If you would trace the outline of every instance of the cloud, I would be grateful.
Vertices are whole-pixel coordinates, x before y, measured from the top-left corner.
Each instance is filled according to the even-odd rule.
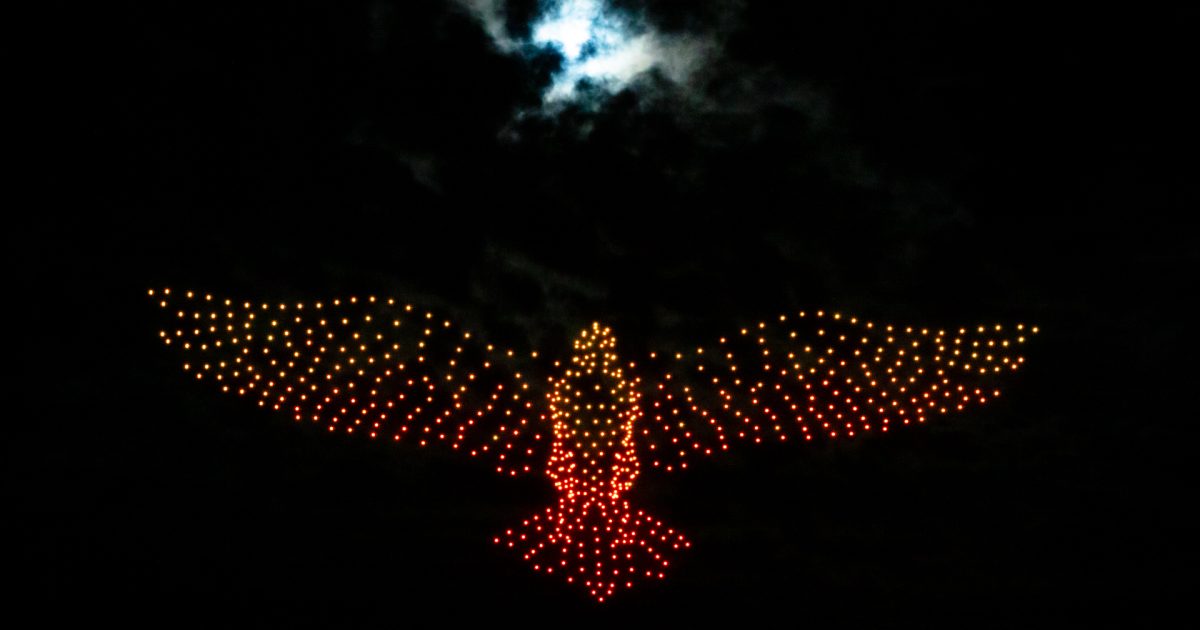
[[[561,64],[542,93],[543,108],[548,114],[569,105],[591,104],[627,89],[639,90],[638,78],[653,71],[672,83],[685,84],[708,61],[719,56],[720,42],[710,33],[662,33],[642,15],[627,8],[618,8],[605,0],[552,0],[541,5],[541,11],[531,23],[526,38],[516,38],[508,30],[504,0],[456,0],[478,19],[498,50],[531,58],[550,49],[560,56]]]
[[[829,124],[829,96],[810,83],[787,75],[769,66],[751,65],[730,56],[728,43],[742,31],[743,0],[712,0],[680,5],[664,2],[633,2],[624,0],[530,0],[523,9],[513,0],[456,0],[480,23],[498,52],[524,60],[530,69],[545,68],[548,59],[554,63],[535,88],[539,102],[518,106],[498,136],[513,142],[543,133],[545,121],[579,140],[590,137],[594,129],[617,116],[666,115],[697,144],[712,146],[742,145],[762,135],[762,113],[773,110],[788,110],[803,118],[809,132]]]
[[[477,18],[496,46],[507,53],[517,48],[517,43],[507,34],[505,0],[455,0]]]
[[[456,0],[480,23],[498,52],[526,61],[527,68],[545,68],[547,59],[555,62],[532,89],[536,100],[516,106],[497,136],[509,144],[521,144],[554,152],[578,150],[599,159],[596,147],[610,146],[613,155],[632,157],[682,188],[697,189],[712,180],[712,168],[726,169],[721,156],[731,151],[746,154],[783,146],[794,146],[797,159],[819,163],[839,179],[873,187],[875,175],[856,152],[832,148],[843,146],[829,136],[835,124],[828,92],[779,68],[738,59],[732,45],[743,32],[744,0],[701,0],[686,4],[623,0],[531,0],[523,5],[515,0]],[[594,144],[601,135],[607,145]]]

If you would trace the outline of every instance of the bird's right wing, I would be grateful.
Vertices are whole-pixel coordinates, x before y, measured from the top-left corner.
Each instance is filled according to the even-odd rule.
[[[225,391],[256,402],[261,407],[283,412],[300,422],[319,423],[332,432],[364,435],[373,439],[417,441],[420,445],[443,443],[458,451],[490,459],[498,473],[513,475],[530,472],[548,457],[549,447],[542,409],[543,382],[526,376],[523,370],[539,359],[536,352],[519,354],[478,342],[472,334],[427,311],[386,298],[358,297],[303,303],[255,303],[167,290],[149,292],[168,320],[159,333],[163,343],[181,351],[184,371]]]
[[[950,330],[876,324],[856,317],[817,310],[744,327],[707,345],[673,353],[653,353],[644,361],[635,363],[642,416],[635,428],[639,451],[653,468],[672,471],[686,468],[697,456],[723,452],[735,444],[849,438],[923,423],[935,416],[961,411],[1000,395],[996,382],[1025,363],[1020,349],[1037,327],[990,325]]]

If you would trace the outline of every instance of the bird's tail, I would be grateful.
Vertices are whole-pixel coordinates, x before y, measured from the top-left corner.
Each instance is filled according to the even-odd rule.
[[[675,554],[691,545],[682,534],[640,510],[632,510],[627,500],[562,498],[555,504],[493,539],[495,543],[519,553],[535,570],[561,576],[569,583],[584,587],[592,597],[602,602],[621,588],[630,588],[639,581],[663,578]]]

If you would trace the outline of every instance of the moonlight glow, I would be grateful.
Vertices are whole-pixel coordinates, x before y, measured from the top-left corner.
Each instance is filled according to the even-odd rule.
[[[635,76],[652,68],[659,62],[660,51],[651,34],[634,32],[633,27],[607,9],[601,0],[564,0],[557,7],[553,8],[534,25],[532,35],[534,44],[555,47],[564,57],[564,65],[545,97],[548,102],[573,98],[580,81],[603,87],[610,91],[618,91]]]
[[[632,505],[627,495],[643,469],[678,473],[699,457],[719,454],[739,444],[847,439],[889,432],[982,404],[1000,395],[996,383],[1025,363],[1019,351],[1037,327],[992,325],[950,330],[882,325],[830,311],[800,312],[747,326],[709,344],[668,353],[648,352],[631,361],[618,355],[616,335],[598,322],[580,331],[561,359],[495,347],[444,319],[391,298],[351,297],[315,302],[274,303],[241,301],[166,289],[148,292],[167,320],[158,335],[164,345],[181,350],[182,366],[194,379],[331,432],[428,445],[440,444],[490,463],[496,472],[511,477],[540,471],[557,492],[554,503],[493,538],[496,544],[517,554],[534,569],[580,587],[599,602],[638,583],[664,578],[691,543],[680,531]]]

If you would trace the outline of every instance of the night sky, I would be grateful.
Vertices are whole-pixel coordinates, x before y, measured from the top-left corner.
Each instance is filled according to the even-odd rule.
[[[18,583],[17,599],[44,615],[149,622],[400,628],[439,620],[453,627],[739,623],[788,627],[1071,627],[1098,620],[1161,619],[1193,589],[1184,555],[1191,460],[1184,428],[1194,424],[1194,368],[1182,369],[1198,259],[1195,234],[1179,226],[1195,209],[1195,139],[1188,135],[1195,14],[1032,8],[1006,3],[897,4],[778,2],[765,0],[613,1],[607,14],[652,40],[661,56],[634,77],[561,85],[572,64],[562,48],[536,39],[546,8],[535,0],[354,0],[323,3],[105,3],[55,16],[55,43],[34,53],[38,146],[28,159],[37,193],[9,207],[6,250],[17,397],[3,463],[9,575]],[[553,500],[544,477],[509,481],[454,453],[327,434],[189,381],[157,338],[160,322],[145,290],[166,286],[255,301],[300,301],[374,292],[438,309],[494,341],[565,355],[571,334],[596,319],[612,325],[626,354],[694,345],[765,317],[823,306],[899,324],[946,326],[1025,322],[1041,326],[1024,369],[1009,377],[996,403],[912,430],[836,443],[742,448],[674,477],[644,471],[632,496],[695,542],[664,582],[638,587],[602,605],[494,549],[490,537]]]

